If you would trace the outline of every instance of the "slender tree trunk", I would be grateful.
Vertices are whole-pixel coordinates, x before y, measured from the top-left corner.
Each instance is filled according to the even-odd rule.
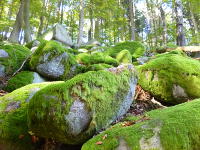
[[[63,23],[64,11],[64,0],[62,0],[61,3],[62,7],[61,5],[61,12],[60,23],[62,24]]]
[[[38,30],[37,37],[40,37],[42,34],[43,29],[44,25],[44,18],[45,20],[44,12],[46,11],[46,7],[45,0],[43,0],[43,4],[41,12],[40,21],[39,27]]]
[[[24,37],[24,41],[27,43],[31,41],[31,31],[29,19],[30,11],[29,13],[30,7],[30,0],[25,0],[24,7],[24,35],[25,33]]]
[[[80,46],[83,42],[83,35],[84,21],[84,6],[85,8],[84,0],[80,0],[80,6],[79,21],[79,32],[77,42],[78,46]]]
[[[13,29],[13,31],[12,31],[10,36],[9,41],[14,43],[18,43],[19,41],[20,32],[23,24],[23,14],[24,8],[23,10],[24,6],[24,0],[21,0],[20,5],[20,6],[16,19]]]
[[[100,27],[99,21],[100,23],[100,19],[98,17],[96,21],[95,19],[95,29],[94,38],[97,40],[101,39],[100,38],[100,29],[99,25]]]
[[[134,20],[135,16],[134,18],[135,13],[134,0],[129,0],[129,17],[130,31],[131,35],[130,33],[131,36],[131,40],[135,40],[135,21]]]
[[[162,7],[162,3],[160,7],[161,18],[162,26],[163,30],[162,37],[164,45],[165,47],[167,44],[167,27],[165,13]]]
[[[192,10],[191,3],[190,2],[186,3],[189,5],[189,10],[192,22],[193,26],[194,33],[195,35],[193,36],[196,36],[197,43],[199,43],[200,45],[200,35],[198,29],[198,25],[195,19],[195,18],[194,14]]]
[[[177,45],[180,46],[184,46],[186,45],[186,41],[184,33],[183,18],[183,8],[182,4],[180,0],[175,0],[175,6],[176,22],[176,28],[177,32],[176,30],[177,36]]]
[[[88,33],[88,41],[92,39],[93,39],[93,10],[94,9],[90,8],[89,13],[90,22],[90,26],[91,26]],[[91,3],[92,5],[92,0],[90,1]]]

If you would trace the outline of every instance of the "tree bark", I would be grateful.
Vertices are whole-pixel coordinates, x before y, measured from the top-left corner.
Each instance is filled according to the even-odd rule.
[[[15,23],[13,27],[13,31],[12,31],[10,36],[9,41],[13,43],[17,43],[19,42],[19,38],[21,30],[23,23],[23,14],[24,8],[23,10],[24,6],[24,0],[21,0],[20,2],[20,6],[16,19]]]
[[[175,7],[176,21],[176,25],[177,41],[177,45],[180,46],[184,46],[186,45],[186,41],[184,33],[183,18],[183,8],[182,4],[180,0],[175,0]]]
[[[162,3],[160,7],[159,10],[160,8],[161,18],[162,26],[163,30],[162,37],[164,45],[165,47],[167,44],[167,27],[165,13],[162,7]]]
[[[79,47],[83,42],[83,35],[84,21],[84,6],[85,8],[84,0],[80,0],[80,6],[79,21],[79,31],[77,43]]]
[[[135,18],[134,20],[135,16],[135,8],[133,2],[134,4],[134,0],[129,0],[129,18],[130,30],[131,40],[135,40],[135,20],[134,22]]]
[[[29,18],[30,14],[30,10],[29,12],[30,8],[30,0],[25,0],[24,5],[24,41],[27,43],[31,41],[31,31],[29,19],[30,17]]]

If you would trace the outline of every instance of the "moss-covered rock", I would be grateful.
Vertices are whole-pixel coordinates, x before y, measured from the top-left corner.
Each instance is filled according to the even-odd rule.
[[[129,108],[132,102],[135,91],[135,88],[137,81],[135,70],[131,64],[126,66],[120,66],[117,68],[111,68],[107,70],[95,71],[97,72],[92,71],[82,74],[78,75],[64,83],[59,84],[55,85],[49,86],[41,90],[30,100],[29,107],[28,115],[29,121],[29,125],[31,129],[36,135],[41,137],[52,138],[62,143],[71,144],[79,144],[85,142],[89,138],[94,135],[95,132],[100,130],[106,127],[111,123],[117,119],[124,115]]]
[[[14,44],[4,44],[0,45],[0,77],[3,77],[11,75],[18,69],[19,69],[24,61],[31,53],[31,51],[27,48],[24,47],[20,45]]]
[[[156,110],[149,112],[144,116],[138,117],[131,117],[127,118],[125,122],[119,123],[102,133],[93,138],[83,145],[82,150],[123,150],[127,150],[131,149],[136,150],[195,150],[199,149],[200,145],[200,125],[199,127],[200,119],[200,99],[199,99],[172,107],[161,109]],[[99,144],[101,140],[102,144],[101,145],[95,144],[98,142]]]
[[[6,85],[5,89],[7,92],[11,92],[15,90],[16,89],[20,88],[29,84],[36,83],[46,82],[44,81],[46,80],[42,78],[38,73],[34,72],[27,71],[23,71],[19,73],[10,79],[9,80],[7,86]]]
[[[16,90],[2,97],[0,97],[0,144],[1,148],[8,150],[20,150],[35,149],[35,146],[37,146],[37,142],[36,144],[32,143],[31,136],[27,124],[27,108],[29,101],[34,94],[39,90],[45,87],[50,84],[54,84],[52,83],[39,83],[37,84],[31,84]]]
[[[112,68],[114,66],[110,65],[101,63],[102,64],[95,64],[91,65],[86,68],[85,72],[90,71],[96,71],[103,70],[108,68]]]
[[[152,94],[163,102],[170,104],[175,104],[183,102],[188,100],[189,99],[199,98],[200,96],[200,62],[196,60],[194,60],[188,57],[181,51],[170,51],[172,52],[157,55],[154,59],[151,60],[147,63],[141,66],[137,67],[139,75],[139,83],[142,87],[144,89],[147,91],[151,92]]]
[[[143,56],[145,52],[145,48],[140,42],[134,41],[124,41],[126,42],[122,42],[118,43],[113,47],[109,49],[106,53],[108,53],[110,56],[115,57],[116,57],[119,52],[126,49],[127,50],[130,52],[134,59],[135,59],[142,56],[142,54]]]
[[[30,63],[31,69],[34,70],[43,76],[48,78],[50,79],[57,80],[62,79],[60,80],[67,79],[68,79],[74,76],[75,73],[76,75],[76,69],[77,63],[73,55],[67,52],[67,48],[66,50],[62,45],[55,41],[50,41],[42,43],[34,53],[31,58]]]
[[[90,54],[86,53],[82,53],[76,56],[77,61],[81,64],[88,65],[96,64],[101,63],[110,64],[108,65],[118,66],[119,64],[119,62],[115,59],[109,56],[104,54],[104,53],[99,52],[99,53]]]
[[[132,57],[131,53],[127,50],[123,50],[121,51],[117,54],[116,59],[121,63],[132,63]]]

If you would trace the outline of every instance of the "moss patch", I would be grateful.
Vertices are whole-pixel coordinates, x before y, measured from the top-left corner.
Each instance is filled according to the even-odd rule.
[[[16,89],[20,88],[26,85],[31,84],[34,79],[34,72],[24,71],[23,71],[19,73],[8,81],[8,83],[5,89],[7,92],[11,92]]]
[[[76,144],[83,143],[97,131],[109,125],[121,112],[120,108],[125,100],[126,98],[131,102],[127,97],[128,94],[130,89],[130,84],[134,84],[132,80],[135,76],[135,72],[125,67],[124,69],[120,68],[118,70],[112,69],[112,71],[106,71],[102,70],[96,72],[92,71],[76,76],[70,80],[60,84],[55,85],[51,85],[41,90],[31,99],[29,107],[29,124],[33,132],[37,135],[43,137],[52,138],[63,143],[72,144]],[[66,121],[70,108],[75,100],[79,100],[84,103],[87,107],[88,114],[91,114],[92,118],[85,130],[80,133],[76,135],[71,134],[72,131],[70,130],[69,123]],[[123,110],[127,109],[124,108],[126,104],[123,105]]]
[[[121,63],[132,63],[132,57],[129,51],[127,50],[123,50],[121,51],[117,54],[116,59]]]
[[[120,143],[119,144],[120,139],[125,140],[127,144],[130,149],[139,150],[145,145],[148,145],[148,148],[155,149],[177,149],[175,150],[182,149],[180,150],[197,149],[200,147],[200,128],[199,124],[200,120],[200,100],[194,100],[194,101],[182,104],[172,107],[164,109],[152,111],[146,114],[146,120],[138,121],[142,118],[128,118],[129,122],[133,122],[134,125],[127,126],[123,126],[127,122],[119,123],[102,133],[93,138],[83,145],[82,150],[89,150],[93,149],[98,150],[114,150],[118,147]],[[101,145],[97,145],[96,142],[101,141],[104,143]],[[151,143],[151,140],[157,138],[157,142]],[[105,134],[108,137],[104,140],[102,139]]]
[[[91,54],[83,53],[82,53],[78,55],[77,56],[76,58],[77,60],[80,64],[89,65],[101,63],[110,64],[108,65],[118,66],[119,64],[117,60],[111,57],[100,52],[98,53]]]
[[[135,59],[143,55],[145,51],[145,47],[139,42],[135,41],[127,41],[119,43],[118,43],[113,47],[109,49],[106,53],[108,53],[110,56],[115,57],[116,57],[119,52],[126,49],[127,50],[130,52],[134,59]]]
[[[200,96],[200,62],[196,60],[194,60],[186,56],[185,55],[182,51],[174,51],[167,53],[158,55],[153,59],[144,65],[140,66],[137,67],[139,75],[139,83],[142,87],[144,89],[150,92],[159,99],[166,103],[171,104],[175,104],[183,102],[187,100],[188,99],[199,98]],[[173,93],[175,87],[179,87],[186,96],[181,97],[176,97]]]
[[[1,46],[0,44],[0,49],[2,49],[6,51],[8,53],[9,57],[7,58],[0,58],[0,64],[4,66],[5,66],[5,71],[7,75],[11,75],[18,69],[19,69],[24,60],[31,54],[31,51],[27,48],[24,47],[20,45],[14,44],[2,44]]]
[[[27,108],[29,100],[35,93],[37,91],[45,87],[50,84],[54,84],[52,83],[42,83],[40,84],[32,84],[21,88],[12,92],[12,93],[5,95],[6,96],[0,98],[0,144],[6,145],[7,149],[19,150],[34,149],[36,149],[34,147],[38,145],[32,143],[30,134],[27,132],[31,131],[28,129],[27,122]]]

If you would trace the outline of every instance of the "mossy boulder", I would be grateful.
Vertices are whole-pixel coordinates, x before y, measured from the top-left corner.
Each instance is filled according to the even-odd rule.
[[[20,68],[25,59],[31,54],[31,51],[27,48],[20,45],[14,44],[10,44],[6,43],[8,44],[1,44],[0,47],[0,77],[10,76],[11,75]]]
[[[49,41],[41,44],[36,50],[32,56],[30,62],[30,66],[32,70],[34,70],[43,76],[50,79],[55,80],[59,80],[68,79],[72,77],[76,74],[76,71],[77,63],[73,55],[68,52],[67,49],[62,46],[62,45],[55,41]]]
[[[127,50],[123,50],[121,51],[117,54],[116,59],[121,63],[132,63],[132,57],[131,53]]]
[[[82,74],[78,75],[64,83],[59,84],[55,85],[49,86],[43,89],[36,93],[30,101],[29,106],[28,116],[29,120],[29,125],[31,130],[36,135],[40,137],[51,138],[62,143],[74,145],[83,143],[96,133],[96,131],[99,131],[109,125],[114,121],[124,115],[129,108],[132,103],[135,91],[135,87],[137,82],[137,78],[135,72],[135,70],[131,64],[126,66],[120,66],[116,68],[111,68],[107,70],[96,71],[92,71]]]
[[[126,42],[122,42],[118,43],[113,47],[109,49],[106,53],[108,53],[110,56],[115,57],[116,57],[119,52],[126,49],[127,50],[130,52],[133,58],[134,59],[135,59],[144,55],[145,52],[145,48],[143,44],[137,41],[124,41]]]
[[[38,73],[34,72],[27,71],[23,71],[19,73],[10,79],[9,80],[6,87],[5,86],[5,90],[8,92],[11,92],[15,90],[16,89],[20,88],[29,84],[36,83],[46,82],[45,81],[45,79],[41,77]]]
[[[135,117],[127,117],[125,122],[121,122],[113,126],[102,133],[96,136],[87,142],[83,145],[81,150],[127,150],[131,149],[136,150],[195,150],[199,149],[200,145],[200,125],[199,127],[200,119],[200,99],[193,101],[167,108],[163,109],[154,110],[147,113],[143,116]]]
[[[97,52],[99,53],[90,54],[86,53],[82,53],[76,56],[77,61],[81,64],[88,65],[96,64],[101,63],[110,64],[108,65],[118,66],[119,64],[119,62],[115,59],[109,56],[104,54],[105,53]]]
[[[199,98],[200,96],[200,62],[191,58],[187,57],[185,53],[181,51],[172,51],[168,53],[162,54],[160,54],[156,56],[147,63],[141,66],[137,67],[138,72],[139,76],[139,83],[142,87],[144,90],[148,91],[154,96],[162,102],[169,104],[175,104],[183,102],[188,100],[189,99]]]
[[[114,67],[111,65],[106,64],[102,63],[98,64],[94,64],[87,67],[86,66],[85,72],[90,71],[96,71],[103,70]]]
[[[0,144],[1,148],[8,150],[20,150],[35,149],[35,147],[38,144],[34,144],[31,139],[31,135],[29,133],[30,130],[28,129],[27,120],[27,108],[29,101],[34,94],[39,90],[43,88],[52,83],[40,83],[36,84],[31,84],[16,90],[2,97],[0,97]]]

